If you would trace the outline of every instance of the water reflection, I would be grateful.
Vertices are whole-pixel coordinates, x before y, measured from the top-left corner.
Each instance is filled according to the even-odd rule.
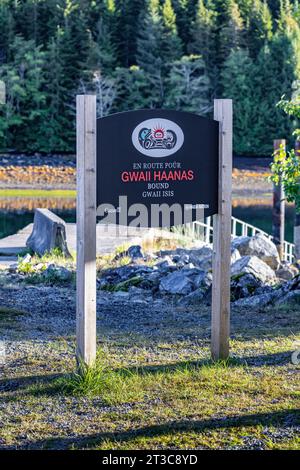
[[[67,222],[75,222],[76,199],[71,197],[69,198],[54,197],[50,198],[44,197],[6,197],[0,199],[0,238],[13,234],[28,224],[32,222],[35,208],[47,208],[51,210],[61,217]],[[271,204],[266,204],[266,200],[248,199],[233,201],[233,215],[242,220],[260,228],[270,234],[272,230],[272,209]],[[288,205],[286,209],[285,239],[291,242],[293,241],[293,232],[294,210],[292,206]]]

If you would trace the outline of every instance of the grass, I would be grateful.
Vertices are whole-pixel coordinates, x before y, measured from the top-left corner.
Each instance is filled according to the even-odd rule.
[[[16,320],[17,320],[19,316],[24,315],[27,313],[23,310],[21,310],[0,305],[0,332],[4,330],[3,329],[7,328],[11,329],[15,327]]]
[[[35,254],[31,256],[30,260],[26,261],[26,253],[24,253],[18,257],[18,272],[26,275],[25,282],[33,284],[37,284],[41,283],[48,284],[65,284],[60,277],[57,275],[54,269],[53,273],[47,273],[47,278],[43,275],[50,263],[60,267],[65,267],[73,271],[75,270],[74,253],[72,258],[66,258],[59,248],[55,248],[41,256]],[[72,282],[75,282],[75,271],[72,277]]]
[[[185,341],[180,344],[166,343],[152,347],[145,342],[143,346],[128,345],[125,349],[114,342],[108,342],[100,347],[95,365],[82,373],[72,373],[73,364],[55,356],[65,348],[63,342],[58,349],[53,347],[47,357],[32,357],[29,364],[32,372],[12,392],[2,395],[2,401],[6,402],[6,416],[10,417],[10,408],[14,409],[19,401],[26,412],[11,418],[5,418],[0,434],[0,438],[11,445],[18,442],[19,436],[25,436],[34,448],[144,449],[224,449],[254,447],[259,443],[261,449],[300,449],[299,438],[292,429],[300,423],[297,410],[300,400],[297,375],[289,361],[285,359],[273,364],[266,360],[252,364],[247,358],[251,350],[251,357],[265,353],[279,357],[294,345],[294,334],[278,340],[273,339],[233,340],[231,346],[232,354],[238,356],[227,361],[211,362],[204,347],[202,358],[192,353],[187,356],[185,351],[189,343]],[[170,361],[169,351],[177,352],[177,361]],[[45,364],[50,375],[45,374]],[[58,377],[52,375],[56,370]]]
[[[0,189],[0,197],[41,197],[72,198],[76,198],[76,190],[65,190],[61,189],[57,190],[53,190],[31,189]]]

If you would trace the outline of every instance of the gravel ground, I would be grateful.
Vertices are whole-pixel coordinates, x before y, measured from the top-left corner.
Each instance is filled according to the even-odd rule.
[[[116,422],[135,412],[146,414],[160,406],[160,397],[146,401],[109,406],[104,404],[99,397],[81,397],[52,394],[50,381],[74,369],[75,294],[74,288],[65,288],[38,286],[9,285],[0,287],[0,305],[26,312],[14,317],[9,325],[0,323],[0,339],[4,341],[6,350],[5,362],[0,367],[0,418],[3,430],[0,434],[0,449],[24,449],[84,447],[92,436],[99,435],[104,442],[119,433],[125,441],[128,437],[123,427]],[[168,364],[197,358],[201,360],[209,358],[210,306],[202,305],[197,308],[183,308],[166,298],[126,300],[119,294],[98,292],[98,344],[112,353],[112,360],[130,367],[142,361],[144,365]],[[299,313],[237,310],[232,311],[232,342],[238,344],[242,337],[244,344],[242,351],[233,346],[233,355],[240,360],[247,360],[248,367],[253,368],[255,374],[261,375],[265,367],[279,367],[287,377],[298,372],[290,363],[290,351],[284,346],[275,354],[265,346],[268,339],[298,333]],[[266,438],[274,443],[298,437],[300,429],[293,413],[284,417],[284,425],[270,426],[266,420],[263,440],[256,435],[245,434],[244,441],[235,448],[254,449],[266,449]],[[227,412],[219,412],[211,416],[210,427],[223,427]],[[37,395],[30,397],[30,385],[45,387],[40,400]],[[105,425],[105,433],[102,426],[109,416],[118,416]],[[274,324],[276,324],[276,335],[274,335]],[[291,403],[291,408],[295,408],[295,403]],[[255,408],[246,412],[256,412]]]

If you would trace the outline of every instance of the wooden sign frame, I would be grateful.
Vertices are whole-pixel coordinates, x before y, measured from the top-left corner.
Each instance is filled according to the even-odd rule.
[[[92,366],[96,358],[96,160],[96,97],[92,95],[77,95],[77,116],[76,120],[77,136],[77,206],[76,211],[77,233],[77,275],[76,298],[76,327],[77,344],[76,353],[78,365]],[[219,148],[219,172],[218,213],[213,216],[213,265],[211,339],[211,353],[213,360],[226,359],[229,355],[230,315],[230,275],[231,241],[232,147],[232,100],[226,99],[214,100],[214,119],[220,123]]]

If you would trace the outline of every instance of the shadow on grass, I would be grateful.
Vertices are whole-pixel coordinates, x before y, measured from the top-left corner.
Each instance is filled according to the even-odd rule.
[[[51,438],[44,440],[39,440],[29,443],[25,448],[38,449],[46,448],[53,449],[88,448],[92,449],[100,446],[105,441],[111,441],[117,443],[126,443],[138,438],[155,438],[177,433],[192,432],[202,432],[241,427],[249,427],[257,425],[268,426],[283,426],[288,427],[300,425],[300,413],[298,409],[289,409],[281,411],[252,414],[247,415],[200,420],[195,421],[191,420],[171,421],[161,424],[146,426],[135,429],[118,432],[107,432],[84,435]]]
[[[0,379],[0,402],[7,402],[11,400],[15,400],[18,395],[1,396],[1,394],[6,393],[20,392],[26,395],[51,395],[61,393],[61,387],[59,384],[58,379],[62,379],[67,377],[71,374],[58,373],[54,374],[40,375],[23,376],[10,379],[11,378]]]
[[[228,368],[241,367],[282,366],[290,363],[291,351],[284,351],[284,352],[238,357],[240,356],[233,357],[225,361],[214,362],[210,359],[204,359],[192,361],[184,361],[166,364],[134,366],[129,367],[113,368],[105,367],[105,369],[121,376],[125,378],[133,374],[141,376],[150,375],[156,375],[164,373],[171,374],[185,370],[192,371],[198,371],[203,367],[220,367]],[[23,395],[33,396],[72,395],[72,387],[66,387],[66,383],[71,379],[73,374],[69,372],[67,373],[60,373],[43,375],[23,376],[10,379],[0,379],[0,393],[7,393],[9,394],[0,398],[0,402],[7,402],[11,400],[15,400],[19,392]]]

